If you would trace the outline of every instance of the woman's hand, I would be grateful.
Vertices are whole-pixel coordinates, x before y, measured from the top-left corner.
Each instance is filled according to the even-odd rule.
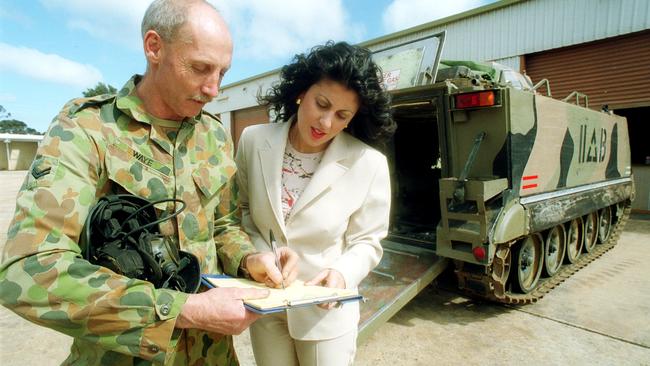
[[[339,271],[332,269],[325,269],[320,272],[313,278],[305,283],[305,285],[316,285],[333,288],[338,288],[345,289],[346,287],[345,280],[343,276]],[[328,310],[333,308],[339,304],[338,302],[332,302],[328,303],[325,303],[317,305],[324,309]]]
[[[245,259],[245,267],[255,281],[266,284],[268,287],[277,288],[283,286],[288,286],[296,279],[298,272],[298,254],[291,248],[285,246],[278,248],[278,254],[282,269],[277,268],[275,258],[272,252],[261,252],[248,255]]]

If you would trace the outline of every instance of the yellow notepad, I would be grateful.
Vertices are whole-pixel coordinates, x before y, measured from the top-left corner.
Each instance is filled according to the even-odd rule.
[[[267,298],[244,300],[245,306],[252,311],[263,314],[277,312],[296,307],[313,305],[330,302],[344,302],[358,300],[362,299],[357,290],[331,288],[319,286],[308,286],[304,285],[303,281],[296,280],[289,286],[284,289],[269,288],[263,284],[250,280],[220,275],[203,275],[203,282],[210,287],[247,288],[256,288],[269,290],[270,294]]]

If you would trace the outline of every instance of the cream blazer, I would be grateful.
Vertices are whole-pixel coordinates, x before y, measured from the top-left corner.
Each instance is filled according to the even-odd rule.
[[[273,230],[278,246],[286,245],[295,250],[300,258],[298,279],[308,281],[325,268],[336,269],[343,275],[347,288],[356,288],[361,281],[380,261],[382,254],[380,240],[387,235],[390,206],[390,180],[387,162],[384,155],[345,132],[339,133],[330,144],[311,180],[294,206],[286,224],[281,209],[281,173],[285,148],[291,122],[255,125],[247,127],[241,135],[236,156],[242,213],[242,225],[259,251],[270,251],[269,230]],[[294,339],[309,340],[329,339],[337,337],[357,328],[359,320],[359,302],[352,302],[330,310],[325,310],[315,306],[292,309],[287,312],[289,332]]]

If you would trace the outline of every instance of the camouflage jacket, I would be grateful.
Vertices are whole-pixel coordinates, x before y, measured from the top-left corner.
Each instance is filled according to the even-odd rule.
[[[203,273],[225,273],[236,275],[241,258],[255,250],[239,225],[240,215],[234,176],[236,169],[232,156],[232,142],[221,124],[212,116],[204,112],[181,122],[159,120],[147,114],[134,90],[139,78],[136,74],[117,95],[72,100],[63,109],[50,126],[18,195],[15,216],[11,224],[0,270],[0,300],[2,304],[26,319],[74,337],[70,355],[64,364],[103,365],[192,364],[237,365],[231,337],[174,328],[176,319],[188,295],[168,289],[157,289],[149,282],[127,278],[84,260],[78,240],[88,212],[101,196],[111,193],[129,193],[149,199],[180,198],[186,202],[187,208],[161,232],[173,233],[180,248],[198,256]],[[164,203],[157,209],[174,211],[173,203]]]

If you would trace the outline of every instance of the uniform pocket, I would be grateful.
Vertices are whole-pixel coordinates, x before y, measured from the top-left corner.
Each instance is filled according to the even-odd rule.
[[[220,191],[232,177],[235,171],[233,162],[232,166],[225,165],[223,166],[216,166],[208,165],[199,167],[192,172],[192,177],[198,191],[201,195],[201,204],[205,207],[214,205],[218,202],[213,202]]]
[[[171,198],[168,188],[172,181],[170,177],[146,165],[153,160],[140,152],[135,150],[122,142],[119,142],[108,145],[107,154],[105,161],[108,178],[128,193],[154,201]],[[163,202],[158,208],[164,210],[167,204]]]

